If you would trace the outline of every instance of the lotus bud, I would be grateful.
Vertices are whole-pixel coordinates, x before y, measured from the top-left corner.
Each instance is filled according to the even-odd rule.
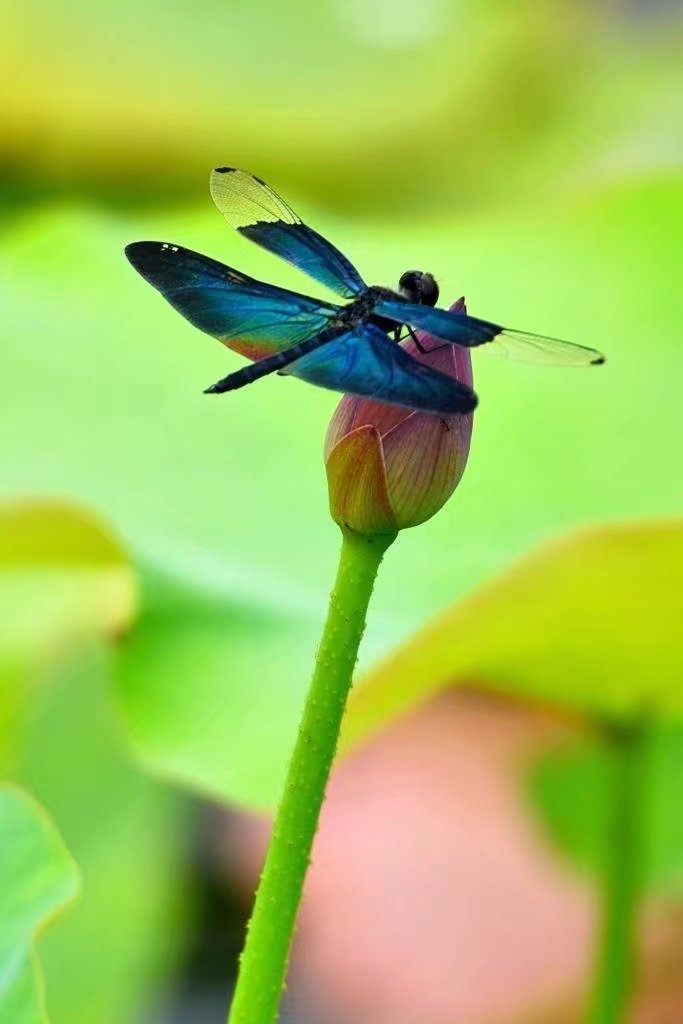
[[[473,413],[439,416],[346,394],[341,400],[331,420],[326,439],[325,456],[332,518],[341,526],[366,535],[391,534],[401,529],[418,525],[432,517],[453,493],[465,469],[469,451],[473,420]],[[411,338],[402,345],[417,360],[472,387],[471,357],[468,349],[448,344],[424,332],[416,331],[422,352]],[[452,312],[467,312],[463,298],[450,307]]]

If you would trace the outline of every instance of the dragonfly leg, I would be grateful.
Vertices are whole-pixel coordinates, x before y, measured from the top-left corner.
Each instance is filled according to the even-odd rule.
[[[408,327],[408,336],[412,339],[418,350],[421,354],[425,354],[431,350],[426,349],[420,342],[412,327]]]
[[[407,325],[398,325],[394,330],[394,339],[396,343],[406,340],[408,337],[412,339],[420,353],[424,354],[429,351],[423,347],[413,329]],[[401,333],[405,326],[406,333]]]
[[[411,337],[415,344],[421,354],[428,354],[437,352],[448,347],[452,347],[453,343],[449,342],[445,342],[434,347],[428,349],[422,346],[413,329],[408,326],[408,333],[403,337]]]

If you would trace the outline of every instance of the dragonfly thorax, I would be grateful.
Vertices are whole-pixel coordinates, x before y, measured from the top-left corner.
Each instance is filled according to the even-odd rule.
[[[385,300],[400,302],[406,302],[404,295],[398,291],[382,286],[369,286],[355,299],[342,308],[333,325],[336,329],[343,328],[347,330],[355,328],[365,323],[372,323],[386,333],[393,333],[398,325],[393,321],[374,314],[375,305]]]
[[[431,274],[418,271],[408,271],[401,276],[398,291],[380,286],[369,286],[353,301],[344,308],[338,323],[352,328],[367,321],[392,336],[397,332],[398,323],[397,319],[388,319],[374,312],[376,306],[386,300],[403,303],[413,303],[433,307],[438,299],[439,292],[438,285]]]

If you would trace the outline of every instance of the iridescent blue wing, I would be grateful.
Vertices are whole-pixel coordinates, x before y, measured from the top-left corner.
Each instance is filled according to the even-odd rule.
[[[344,255],[322,236],[303,223],[283,199],[262,180],[236,168],[222,167],[214,170],[210,178],[210,189],[213,200],[230,225],[243,235],[291,263],[319,282],[345,298],[352,298],[365,290],[366,286],[358,272]]]
[[[324,344],[294,362],[281,372],[291,374],[321,387],[365,397],[426,412],[443,415],[472,412],[477,403],[476,395],[470,388],[447,375],[423,365],[376,327],[367,323]]]
[[[248,358],[257,359],[281,351],[322,330],[339,311],[339,307],[260,282],[221,263],[187,249],[167,243],[145,241],[133,243],[126,248],[126,256],[137,271],[164,296],[171,305],[196,327]]]
[[[454,313],[436,308],[386,299],[377,304],[374,313],[425,331],[445,341],[465,347],[474,347],[491,342],[491,351],[498,351],[510,357],[536,363],[580,366],[604,363],[604,356],[596,350],[562,340],[504,328],[496,324],[464,314]]]
[[[476,395],[469,387],[442,373],[420,363],[373,325],[364,324],[351,331],[330,337],[328,330],[304,340],[288,349],[265,357],[228,375],[206,389],[206,393],[220,394],[236,390],[274,372],[294,375],[319,386],[441,415],[471,412],[477,404]]]

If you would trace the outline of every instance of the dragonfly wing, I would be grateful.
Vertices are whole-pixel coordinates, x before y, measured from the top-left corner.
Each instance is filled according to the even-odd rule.
[[[447,375],[423,365],[376,327],[367,323],[324,344],[295,362],[284,371],[319,386],[435,414],[445,415],[471,412],[477,404],[477,397],[470,388]]]
[[[213,200],[230,225],[246,237],[291,263],[311,277],[345,298],[352,298],[365,290],[366,286],[358,272],[344,255],[322,236],[302,222],[284,200],[262,180],[236,168],[221,167],[213,170],[210,180],[210,189]]]
[[[579,366],[598,365],[605,362],[605,356],[595,349],[558,339],[515,330],[504,329],[494,340],[489,351],[520,361],[538,364],[564,366]]]
[[[465,347],[474,347],[491,341],[504,330],[501,326],[461,313],[452,313],[448,311],[428,306],[394,300],[384,300],[375,305],[374,313],[425,331],[445,341]]]
[[[322,330],[338,312],[338,307],[257,281],[221,263],[182,247],[161,242],[136,242],[126,247],[126,255],[136,270],[166,298],[168,302],[192,324],[248,358],[258,359],[283,350]]]
[[[465,347],[473,347],[490,343],[490,351],[500,353],[516,359],[539,364],[574,366],[596,365],[604,362],[604,356],[597,350],[562,340],[509,329],[481,319],[430,307],[390,300],[379,303],[375,308],[375,313],[425,331],[445,341]]]

